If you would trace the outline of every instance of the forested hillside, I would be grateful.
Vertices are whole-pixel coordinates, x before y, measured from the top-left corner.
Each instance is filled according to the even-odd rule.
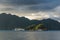
[[[30,20],[27,18],[23,17],[19,17],[15,15],[8,14],[4,13],[1,13],[0,16],[0,30],[13,30],[15,28],[24,28],[24,29],[29,27],[33,27],[31,26],[35,27],[36,26],[39,24],[43,24],[45,28],[46,26],[47,30],[60,30],[60,23],[58,21],[48,18],[49,19],[37,20]],[[35,26],[33,26],[34,24]],[[37,29],[36,27],[35,29]]]

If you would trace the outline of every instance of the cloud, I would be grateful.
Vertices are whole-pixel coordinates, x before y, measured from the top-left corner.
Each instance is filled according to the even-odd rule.
[[[41,11],[42,10],[43,11],[52,9],[58,6],[59,4],[60,6],[60,0],[1,0],[0,2],[5,5],[15,6],[13,7],[18,6],[16,7],[20,6],[19,7],[23,5],[24,6],[29,6],[25,9],[28,10],[37,11]]]
[[[32,5],[44,3],[50,2],[50,0],[6,0],[8,4],[9,3],[13,5]]]
[[[15,10],[18,10],[21,11],[22,10],[27,12],[28,11],[28,12],[50,11],[52,9],[60,5],[60,0],[0,0],[0,4],[5,5],[5,6],[11,6],[15,8],[6,8],[6,9],[12,9],[12,10],[15,9]],[[24,7],[23,6],[24,6]],[[24,9],[23,9],[24,8]]]
[[[18,16],[25,16],[25,17],[29,17],[30,19],[35,19],[36,18],[36,19],[40,19],[41,18],[43,19],[43,18],[49,18],[49,17],[54,19],[60,20],[59,17],[60,17],[60,11],[59,10],[60,10],[60,0],[0,0],[0,11],[1,11],[3,12],[6,11],[6,12],[15,13],[16,15],[18,15]],[[33,15],[33,17],[31,17]],[[57,17],[58,16],[58,17]],[[57,18],[58,18],[58,19]]]
[[[29,14],[31,15],[27,15],[24,17],[26,17],[32,20],[32,19],[39,20],[46,19],[50,17],[47,13],[48,12],[38,12],[37,14],[35,13]]]
[[[7,4],[8,2],[8,4],[16,6],[17,4],[17,6],[21,6],[24,5],[24,6],[28,5],[27,9],[35,11],[39,11],[43,10],[41,11],[45,10],[49,10],[54,8],[60,5],[60,0],[6,0],[5,3]],[[30,5],[30,6],[29,7],[29,5]]]

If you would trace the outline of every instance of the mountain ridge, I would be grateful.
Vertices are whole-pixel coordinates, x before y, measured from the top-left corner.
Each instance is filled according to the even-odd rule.
[[[48,18],[49,19],[37,20],[29,20],[28,18],[24,17],[19,17],[15,15],[8,14],[4,13],[0,14],[0,30],[13,30],[15,28],[25,28],[31,25],[36,24],[34,25],[40,24],[44,24],[45,27],[49,30],[60,30],[60,23],[58,21]]]

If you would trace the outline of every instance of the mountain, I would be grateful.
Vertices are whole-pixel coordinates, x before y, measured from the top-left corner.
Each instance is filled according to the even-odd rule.
[[[60,30],[60,23],[57,21],[49,18],[49,19],[42,20],[41,23],[44,24],[45,28],[46,26],[48,30]]]
[[[11,30],[15,28],[23,28],[29,25],[30,25],[30,20],[24,17],[19,17],[15,15],[8,14],[4,13],[3,13],[1,14],[0,15],[0,29],[3,30]]]
[[[58,21],[48,18],[49,19],[37,20],[30,20],[27,18],[23,17],[19,17],[15,15],[8,14],[4,13],[1,13],[0,16],[0,30],[13,30],[15,28],[24,28],[24,29],[32,25],[33,25],[43,24],[44,26],[45,27],[49,30],[60,30],[60,23]],[[33,27],[34,27],[35,26],[33,26]]]

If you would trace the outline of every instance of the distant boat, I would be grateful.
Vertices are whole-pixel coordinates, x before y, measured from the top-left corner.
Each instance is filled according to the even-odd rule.
[[[13,30],[18,31],[24,31],[24,29],[20,28],[16,28]]]
[[[44,31],[42,29],[38,29],[37,31]]]

